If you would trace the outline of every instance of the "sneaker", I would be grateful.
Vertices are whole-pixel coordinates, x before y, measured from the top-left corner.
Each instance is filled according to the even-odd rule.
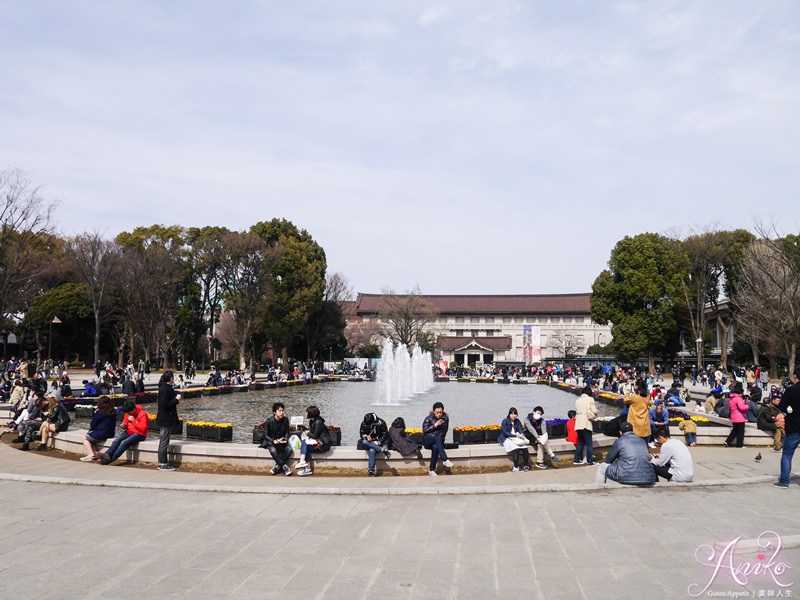
[[[297,472],[297,475],[302,477],[305,476],[309,476],[313,475],[313,471],[309,468],[307,467]]]
[[[95,458],[92,454],[92,456],[84,456],[79,459],[80,461],[85,462],[91,462],[95,460]]]
[[[308,467],[308,462],[304,460],[301,460],[296,464],[295,469],[299,471]]]
[[[522,469],[523,472],[528,472],[530,471],[530,467],[528,466],[524,466]]]
[[[368,477],[374,477],[375,475],[376,474],[372,471],[368,471]]]
[[[162,471],[175,471],[176,467],[174,465],[168,464],[159,464],[157,468],[157,470]]]
[[[786,484],[779,481],[772,484],[774,488],[775,487],[778,488],[787,489],[789,488],[789,484]]]
[[[656,448],[656,444],[653,442],[649,442],[648,445],[651,449],[655,449]]]
[[[271,475],[275,475],[281,471],[281,468],[277,465],[275,465],[271,468],[270,473]]]
[[[548,468],[547,465],[542,462],[538,462],[534,465],[538,468],[541,469],[546,469]]]
[[[23,436],[17,436],[11,440],[11,443],[22,443],[25,441]]]
[[[107,465],[111,463],[111,461],[110,457],[106,454],[102,454],[99,460],[100,464],[103,465]]]
[[[553,454],[551,456],[550,454],[550,458],[553,463],[558,463],[559,461],[559,459],[557,455]]]
[[[283,471],[286,476],[291,476],[292,474],[292,472],[289,466],[287,465],[283,465]]]
[[[769,450],[774,453],[782,452],[782,448],[773,448]]]
[[[586,464],[586,460],[584,459],[580,460],[574,460],[572,464],[575,465],[582,465]]]
[[[438,476],[439,475],[435,472],[437,471],[429,471],[429,476],[434,477]]]
[[[41,451],[39,452],[47,451],[48,449],[48,447],[44,444],[40,444],[36,449],[36,451]]]
[[[520,468],[516,466],[515,465],[512,469],[512,472],[520,472]]]
[[[724,447],[732,447],[727,443],[729,442],[725,441],[723,443]]]
[[[443,466],[447,468],[451,468],[453,467],[453,463],[449,459],[444,461],[443,462]]]
[[[588,466],[594,466],[596,464],[593,460],[593,462],[586,462],[585,465]]]

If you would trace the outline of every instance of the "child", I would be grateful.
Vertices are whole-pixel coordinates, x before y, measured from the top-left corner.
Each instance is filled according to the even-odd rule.
[[[696,440],[697,424],[693,421],[689,415],[685,415],[684,420],[679,423],[679,429],[684,432],[687,445],[691,447],[696,447]]]
[[[576,425],[576,414],[577,414],[575,410],[569,410],[567,414],[569,420],[566,425],[567,432],[566,439],[568,442],[572,443],[577,446],[578,442],[578,436],[575,429]]]

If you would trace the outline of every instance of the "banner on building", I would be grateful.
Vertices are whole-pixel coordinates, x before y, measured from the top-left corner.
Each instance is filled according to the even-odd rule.
[[[523,325],[523,360],[528,365],[541,361],[541,330],[539,326]]]

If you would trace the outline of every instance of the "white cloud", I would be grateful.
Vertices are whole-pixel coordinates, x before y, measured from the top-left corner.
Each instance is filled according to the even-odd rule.
[[[420,287],[427,293],[507,293],[585,291],[606,263],[610,249],[623,235],[695,223],[750,227],[753,214],[730,206],[753,206],[761,213],[792,214],[798,191],[796,145],[800,133],[798,72],[800,65],[800,7],[790,4],[652,2],[609,5],[582,2],[419,5],[297,4],[167,4],[143,1],[128,9],[89,2],[74,11],[57,2],[17,5],[0,44],[0,163],[19,165],[63,203],[57,211],[64,231],[107,230],[111,233],[154,222],[247,227],[255,221],[284,216],[305,228],[326,248],[331,270],[343,272],[360,292]]]

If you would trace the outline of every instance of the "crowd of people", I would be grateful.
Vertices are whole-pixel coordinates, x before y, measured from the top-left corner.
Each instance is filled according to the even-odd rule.
[[[572,465],[595,465],[592,432],[597,413],[595,393],[613,388],[624,395],[624,407],[619,415],[605,424],[604,433],[618,436],[597,472],[597,482],[609,480],[638,485],[652,485],[659,477],[672,481],[692,481],[693,474],[692,456],[688,449],[696,445],[697,425],[687,414],[678,425],[686,443],[671,436],[668,406],[685,406],[689,397],[679,378],[668,388],[657,383],[661,373],[646,377],[637,376],[637,371],[600,367],[584,370],[551,367],[542,372],[549,377],[578,378],[585,386],[568,415],[567,440],[575,445]],[[800,441],[800,367],[784,385],[765,386],[762,371],[751,369],[731,372],[731,381],[722,369],[709,368],[691,376],[700,386],[707,378],[714,383],[705,402],[696,401],[695,410],[730,419],[732,428],[723,445],[744,448],[745,423],[751,422],[772,435],[772,452],[782,453],[779,487],[786,487],[795,449]],[[17,433],[12,442],[22,444],[21,450],[28,450],[35,439],[42,441],[35,450],[46,451],[53,435],[68,429],[71,419],[61,400],[72,393],[67,365],[48,365],[55,375],[50,388],[44,374],[31,363],[13,358],[5,364],[1,391],[12,407],[12,416],[4,431]],[[114,437],[118,411],[106,395],[99,395],[104,383],[112,390],[121,382],[122,391],[132,395],[143,388],[144,363],[137,370],[132,363],[122,370],[111,364],[97,365],[95,381],[84,380],[84,396],[100,396],[84,444],[87,453],[80,460],[108,465],[148,436],[149,416],[142,407],[129,399],[121,408],[122,424],[120,433]],[[392,452],[422,460],[422,449],[430,450],[429,474],[436,477],[439,466],[450,469],[446,440],[450,421],[442,403],[436,402],[422,424],[422,444],[410,439],[403,418],[396,418],[389,427],[376,413],[366,413],[360,426],[357,448],[366,452],[368,476],[375,476],[378,458],[390,458]],[[299,452],[296,474],[304,477],[314,473],[314,455],[328,451],[332,445],[331,435],[317,406],[306,408],[308,427],[302,427],[296,440],[291,437],[284,404],[276,402],[266,423],[263,445],[275,463],[270,473],[291,475],[291,454]],[[543,470],[560,461],[550,445],[542,406],[535,406],[522,418],[516,407],[511,407],[502,421],[498,441],[509,456],[513,472],[527,472],[532,466]],[[186,380],[167,369],[159,379],[157,423],[159,427],[158,470],[175,470],[168,457],[171,430],[179,423],[177,409]],[[250,382],[243,372],[231,371],[223,376],[216,367],[208,377],[213,384]],[[113,437],[109,450],[101,453],[100,445]],[[293,376],[304,376],[309,371],[300,368]],[[519,376],[518,371],[501,375]]]

